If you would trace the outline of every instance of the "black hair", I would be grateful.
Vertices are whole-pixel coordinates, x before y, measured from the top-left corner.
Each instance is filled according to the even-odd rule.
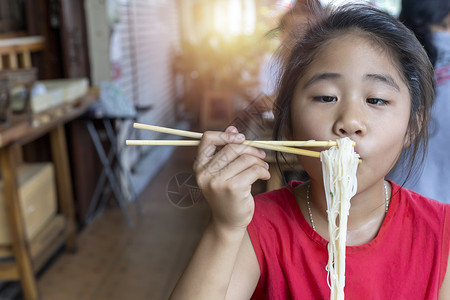
[[[404,25],[413,31],[419,41],[425,49],[432,63],[434,66],[437,58],[437,50],[433,43],[431,26],[438,24],[443,21],[450,11],[450,0],[429,0],[425,1],[421,0],[402,0],[402,9],[399,16],[399,20],[404,23]]]
[[[310,19],[308,28],[299,39],[293,41],[293,48],[284,54],[288,56],[278,84],[278,94],[274,104],[274,110],[275,121],[273,134],[275,139],[281,139],[286,133],[290,136],[292,128],[290,108],[295,88],[299,79],[303,76],[309,66],[314,60],[316,55],[325,44],[332,39],[353,32],[358,32],[379,45],[389,54],[408,88],[411,100],[411,108],[407,134],[411,146],[401,155],[408,163],[409,169],[407,179],[419,163],[419,168],[425,157],[428,140],[428,131],[431,107],[434,99],[433,69],[425,51],[412,32],[392,16],[373,7],[362,4],[349,4],[331,9],[318,7],[311,9],[315,18]]]

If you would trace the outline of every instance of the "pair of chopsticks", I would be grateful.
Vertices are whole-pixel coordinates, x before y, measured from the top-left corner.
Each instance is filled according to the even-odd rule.
[[[329,147],[337,145],[336,141],[263,141],[245,140],[243,144],[263,149],[276,151],[318,158],[320,157],[320,152],[295,148],[292,147]],[[139,123],[134,123],[133,128],[148,130],[163,133],[181,136],[196,139],[201,139],[203,135],[202,133],[169,128]],[[126,140],[126,145],[140,145],[163,146],[198,146],[201,141],[195,140]]]

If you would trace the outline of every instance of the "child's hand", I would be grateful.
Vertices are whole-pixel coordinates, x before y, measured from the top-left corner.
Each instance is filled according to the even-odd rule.
[[[270,178],[267,163],[262,160],[265,156],[265,152],[256,148],[241,144],[245,140],[245,136],[239,133],[235,127],[229,126],[225,132],[205,132],[198,149],[198,156],[194,164],[194,170],[196,174],[197,182],[209,204],[212,212],[212,221],[217,225],[224,229],[230,230],[239,229],[245,229],[252,219],[254,210],[254,202],[251,192],[251,186],[256,180],[261,179],[266,180]],[[221,150],[216,153],[217,147],[224,146]]]

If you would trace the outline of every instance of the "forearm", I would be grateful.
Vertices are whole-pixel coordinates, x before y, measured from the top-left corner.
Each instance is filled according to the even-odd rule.
[[[234,265],[245,233],[245,229],[229,230],[224,230],[218,227],[214,222],[210,222],[206,229],[196,250],[187,267],[171,295],[171,299],[224,299],[229,285]]]
[[[198,149],[198,155],[194,165],[197,182],[211,209],[212,218],[189,264],[172,294],[171,299],[224,299],[230,288],[233,295],[250,294],[246,289],[233,289],[234,286],[229,287],[238,256],[243,259],[240,251],[246,234],[246,229],[253,216],[255,205],[251,192],[251,186],[257,179],[269,179],[268,164],[263,161],[265,155],[264,151],[242,144],[246,138],[233,127],[228,127],[225,132],[205,132]],[[243,277],[254,275],[253,281],[249,278],[249,282],[256,282],[258,275],[258,266],[255,267],[256,272],[245,271]],[[223,148],[216,152],[218,147]],[[251,242],[246,238],[247,243]]]

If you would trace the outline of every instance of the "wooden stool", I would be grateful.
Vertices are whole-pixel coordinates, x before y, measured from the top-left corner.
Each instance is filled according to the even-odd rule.
[[[14,121],[18,121],[28,118],[31,113],[30,101],[31,99],[31,89],[37,78],[37,69],[32,67],[31,56],[31,52],[39,51],[44,49],[43,38],[39,36],[32,36],[28,37],[19,37],[4,39],[0,39],[0,130],[9,125]]]
[[[0,70],[6,70],[27,69],[32,67],[31,58],[31,52],[43,50],[43,38],[39,36],[33,36],[31,37],[27,37],[6,39],[0,41]]]
[[[200,126],[203,131],[208,130],[221,130],[225,129],[224,127],[232,121],[234,116],[234,106],[232,97],[230,92],[222,91],[217,91],[211,90],[209,91],[205,91],[202,100],[200,110]]]
[[[6,280],[21,281],[24,296],[25,300],[34,300],[39,298],[34,274],[39,270],[58,249],[61,244],[65,241],[68,249],[74,249],[76,229],[74,219],[73,199],[64,124],[83,112],[72,116],[66,115],[41,126],[33,126],[29,121],[31,89],[37,77],[37,70],[31,66],[31,52],[43,50],[44,46],[42,37],[21,37],[0,40],[0,96],[1,100],[0,123],[0,166],[4,188],[3,192],[6,205],[8,223],[11,239],[11,245],[0,245],[0,280]],[[61,214],[52,221],[37,236],[35,242],[28,241],[25,236],[24,217],[20,203],[20,199],[17,166],[22,161],[22,145],[34,140],[44,134],[49,134],[58,188],[58,203]],[[17,109],[13,110],[13,102],[19,105]]]

